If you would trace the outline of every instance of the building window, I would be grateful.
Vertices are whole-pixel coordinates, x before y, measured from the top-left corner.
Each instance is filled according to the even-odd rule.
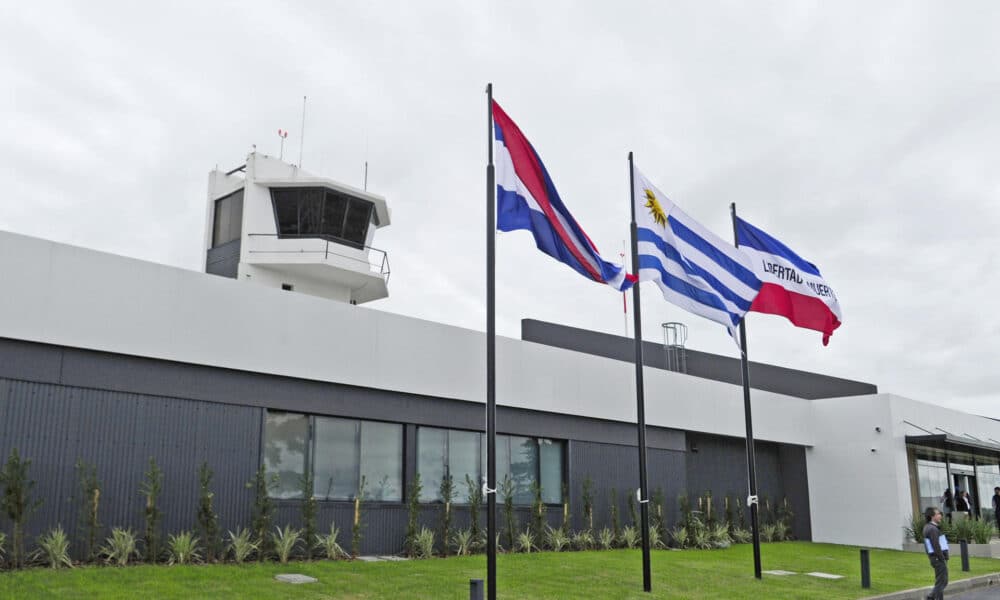
[[[312,417],[302,414],[268,411],[265,424],[265,468],[269,476],[276,476],[277,482],[270,495],[276,498],[302,498],[302,477],[310,467],[314,478],[313,496],[321,500],[352,500],[356,497],[362,475],[366,482],[364,500],[400,502],[402,498],[402,470],[403,452],[402,425],[395,424],[326,417]]]
[[[215,201],[214,209],[212,247],[217,247],[240,238],[241,234],[244,190],[241,189]]]
[[[275,476],[277,486],[272,489],[271,496],[278,498],[292,498],[301,497],[302,479],[305,472],[307,443],[309,426],[307,417],[300,414],[268,411],[266,418],[264,438],[264,459],[265,469],[269,476]]]
[[[270,188],[277,227],[280,236],[318,237],[361,248],[365,245],[369,225],[373,219],[374,203],[324,188]]]
[[[417,433],[418,470],[422,480],[421,502],[441,501],[440,486],[443,477],[450,475],[455,483],[455,502],[468,503],[467,476],[479,485],[486,470],[486,439],[483,433],[420,427]],[[513,501],[519,505],[530,505],[534,498],[534,484],[540,484],[543,502],[551,504],[562,503],[565,446],[563,442],[530,437],[498,435],[496,443],[497,453],[497,479],[500,484],[509,476],[513,487]]]

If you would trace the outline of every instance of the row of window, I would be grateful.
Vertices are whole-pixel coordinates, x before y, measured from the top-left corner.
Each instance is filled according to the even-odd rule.
[[[277,226],[279,235],[328,237],[361,248],[365,244],[368,228],[373,216],[374,203],[323,188],[271,188],[271,193]]]
[[[266,418],[264,441],[264,463],[268,474],[276,476],[277,484],[271,495],[278,498],[302,498],[302,481],[307,469],[314,475],[313,495],[319,500],[353,500],[357,494],[363,476],[365,480],[364,500],[399,502],[403,500],[403,425],[397,424],[269,411]],[[440,486],[443,479],[450,474],[455,484],[455,502],[468,502],[467,478],[480,483],[486,468],[486,441],[483,433],[424,427],[417,427],[417,469],[422,481],[421,502],[441,501]],[[558,503],[562,501],[565,447],[563,442],[531,437],[497,435],[497,467],[498,481],[510,480],[515,504],[526,505],[533,501],[535,484],[540,486],[544,503]]]
[[[237,191],[215,201],[213,223],[212,248],[217,247],[241,237],[244,192],[242,188]]]

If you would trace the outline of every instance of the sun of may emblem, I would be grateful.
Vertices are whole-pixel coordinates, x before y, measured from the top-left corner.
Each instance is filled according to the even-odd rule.
[[[667,216],[664,212],[663,209],[657,200],[653,192],[649,189],[644,189],[647,200],[645,207],[648,208],[655,222],[665,228],[667,221]]]

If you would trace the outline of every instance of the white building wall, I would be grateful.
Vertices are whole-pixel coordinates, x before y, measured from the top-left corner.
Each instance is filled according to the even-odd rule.
[[[813,541],[900,549],[903,538],[901,508],[909,505],[908,476],[906,471],[905,444],[893,435],[890,395],[881,394],[868,396],[813,400],[813,447],[806,450]],[[896,458],[902,455],[902,471]],[[874,431],[880,426],[882,433]]]
[[[485,402],[485,333],[473,331],[227,279],[8,233],[0,233],[0,271],[6,292],[0,295],[0,337],[5,337],[192,363],[478,402]],[[510,406],[630,422],[635,421],[634,368],[627,363],[508,338],[498,338],[498,402]],[[647,424],[742,437],[744,431],[741,387],[655,369],[646,369]],[[760,439],[807,445],[812,443],[812,403],[798,398],[754,390],[755,432]]]

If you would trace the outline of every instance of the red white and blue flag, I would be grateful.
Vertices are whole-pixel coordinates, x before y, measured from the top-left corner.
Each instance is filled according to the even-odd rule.
[[[830,336],[842,323],[842,314],[837,297],[816,266],[802,258],[784,244],[763,231],[737,217],[736,221],[737,241],[739,247],[752,258],[755,274],[763,283],[749,310],[756,312],[785,316],[796,326],[823,332],[823,345],[828,345]]]
[[[589,238],[563,204],[553,183],[539,156],[518,127],[494,100],[492,106],[495,140],[495,160],[497,195],[497,228],[502,231],[525,229],[532,232],[536,245],[541,251],[566,264],[588,279],[607,284],[620,291],[630,288],[636,277],[626,273],[624,268],[605,261]]]

